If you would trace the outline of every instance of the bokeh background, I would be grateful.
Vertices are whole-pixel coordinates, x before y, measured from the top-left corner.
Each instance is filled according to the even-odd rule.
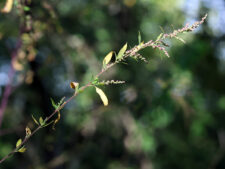
[[[187,22],[192,23],[198,20],[208,12],[208,17],[205,23],[195,31],[181,36],[185,40],[186,45],[176,40],[172,40],[168,49],[171,58],[166,58],[162,52],[150,49],[146,49],[141,52],[149,60],[148,64],[129,59],[126,64],[119,64],[104,75],[101,79],[125,80],[127,84],[102,87],[109,100],[109,107],[104,107],[94,88],[88,89],[67,105],[61,112],[61,121],[55,125],[56,130],[52,130],[52,126],[42,129],[26,144],[27,150],[24,154],[16,154],[0,165],[0,169],[191,169],[225,169],[225,28],[225,2],[221,0],[76,0],[43,0],[39,1],[29,0],[15,0],[13,10],[9,13],[0,15],[0,96],[1,104],[5,99],[4,94],[7,88],[9,97],[0,129],[0,158],[4,156],[14,148],[17,140],[25,135],[24,127],[28,126],[33,130],[35,126],[30,115],[46,117],[54,110],[51,104],[50,98],[58,101],[64,96],[69,97],[74,93],[69,85],[71,81],[78,81],[81,85],[88,82],[92,76],[100,71],[103,57],[111,50],[118,51],[127,41],[130,48],[138,43],[137,37],[140,30],[144,42],[156,38],[162,31],[171,32],[175,29],[183,27]],[[0,0],[0,7],[4,8],[5,0]]]

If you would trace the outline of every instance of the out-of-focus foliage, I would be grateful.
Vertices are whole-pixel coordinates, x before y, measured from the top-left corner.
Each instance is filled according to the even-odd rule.
[[[16,58],[13,62],[13,66],[16,71],[12,83],[13,89],[4,116],[3,123],[0,130],[0,159],[15,146],[16,140],[25,134],[25,126],[34,129],[35,125],[31,116],[37,117],[49,115],[54,109],[51,104],[51,97],[57,102],[64,96],[68,97],[73,94],[74,90],[70,88],[70,81],[78,82],[82,85],[89,81],[101,68],[104,57],[111,51],[118,51],[128,41],[128,49],[134,45],[138,44],[138,32],[141,32],[142,41],[154,39],[163,31],[169,32],[184,25],[186,21],[197,20],[206,13],[210,13],[208,21],[195,32],[183,35],[186,45],[178,41],[167,42],[170,46],[169,59],[160,51],[149,49],[144,49],[141,54],[146,57],[149,63],[140,62],[130,59],[127,64],[120,64],[106,73],[101,80],[118,79],[126,81],[126,84],[102,87],[109,100],[109,107],[104,107],[94,88],[86,90],[64,108],[61,112],[61,118],[53,131],[51,126],[38,132],[28,143],[26,153],[15,155],[2,164],[0,168],[8,169],[14,168],[95,169],[185,169],[196,168],[200,169],[213,168],[220,169],[225,168],[225,80],[225,74],[224,33],[217,24],[224,24],[224,19],[215,16],[224,15],[223,8],[221,14],[215,6],[221,6],[222,1],[214,0],[219,4],[213,5],[206,0],[201,2],[186,0],[67,0],[32,1],[31,5],[19,7],[19,1],[15,0],[14,5],[10,13],[0,15],[0,96],[2,100],[5,87],[9,81],[8,73],[10,69],[11,56],[16,47],[17,42],[21,39],[22,43]],[[4,7],[5,1],[1,0],[0,7]]]

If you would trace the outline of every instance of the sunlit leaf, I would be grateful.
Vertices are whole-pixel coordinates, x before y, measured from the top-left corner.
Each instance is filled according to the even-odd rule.
[[[22,139],[19,139],[16,144],[16,147],[19,147],[21,144],[22,143]]]
[[[182,38],[175,36],[176,39],[184,43],[186,43],[185,40],[182,39]]]
[[[33,115],[32,114],[32,118],[34,122],[38,125],[39,125],[38,121],[35,119]]]
[[[108,101],[107,97],[103,91],[99,88],[95,87],[96,89],[96,91],[99,95],[105,107],[106,106],[108,105]]]
[[[163,34],[162,32],[157,38],[156,41],[160,40]]]
[[[39,118],[39,123],[42,125],[44,125],[44,122],[42,117]]]
[[[123,56],[127,49],[127,42],[120,50],[117,56],[117,60],[122,59]]]
[[[19,149],[18,152],[23,153],[27,150],[25,149],[27,148],[23,147]]]
[[[6,0],[6,2],[4,8],[0,11],[3,13],[9,13],[11,10],[13,6],[13,0]]]
[[[103,65],[107,65],[111,60],[113,55],[113,51],[112,51],[108,53],[105,57],[103,61]]]

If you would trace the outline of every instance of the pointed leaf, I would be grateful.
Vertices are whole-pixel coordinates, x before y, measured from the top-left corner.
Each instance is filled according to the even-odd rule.
[[[111,60],[113,55],[113,51],[112,51],[108,53],[105,57],[103,61],[103,65],[107,65]]]
[[[58,105],[58,107],[62,105],[64,100],[65,100],[65,97],[63,97],[59,102],[57,105]],[[79,83],[78,84],[79,86]]]
[[[93,85],[97,85],[99,81],[98,77],[97,79],[96,77],[92,82]]]
[[[38,121],[35,119],[33,115],[32,114],[32,118],[34,122],[38,125],[39,125]]]
[[[104,92],[99,88],[95,87],[96,89],[96,91],[100,97],[105,107],[106,106],[108,105],[108,100]]]
[[[22,143],[22,139],[19,139],[16,144],[16,147],[19,147],[21,144]]]
[[[141,44],[141,38],[142,40],[141,35],[140,31],[139,30],[138,35],[138,43]]]
[[[182,39],[182,38],[175,36],[176,40],[177,39],[185,44],[186,43],[185,40]]]
[[[55,103],[53,99],[51,98],[50,98],[52,105],[56,110],[58,107]]]
[[[25,149],[27,148],[23,147],[19,149],[18,152],[23,153],[27,150]]]
[[[40,126],[44,125],[44,122],[42,117],[39,118],[39,123],[42,125]]]
[[[162,32],[157,38],[156,41],[160,40],[163,34]]]
[[[43,126],[43,127],[47,127],[49,125],[54,122],[53,119],[52,121],[44,125]]]
[[[127,49],[127,42],[120,50],[117,56],[117,60],[122,59],[123,56]]]

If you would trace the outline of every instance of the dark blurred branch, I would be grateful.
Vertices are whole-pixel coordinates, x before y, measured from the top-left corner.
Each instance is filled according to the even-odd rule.
[[[8,83],[5,88],[1,102],[0,107],[0,127],[1,129],[2,120],[3,122],[4,113],[8,103],[9,96],[11,95],[12,89],[12,84],[15,72],[15,69],[13,67],[13,63],[15,60],[17,56],[17,54],[19,50],[21,47],[22,43],[20,39],[19,39],[16,44],[16,46],[14,50],[12,51],[11,56],[11,65],[10,70],[8,74],[9,81],[8,82]]]
[[[16,43],[15,49],[11,52],[11,65],[10,70],[8,74],[9,81],[5,88],[2,99],[1,98],[0,111],[0,130],[3,121],[4,115],[5,110],[7,106],[9,98],[12,92],[12,85],[14,77],[16,71],[13,64],[15,63],[17,58],[18,52],[22,47],[23,49],[23,44],[21,38],[22,34],[24,33],[28,33],[30,32],[32,28],[31,19],[31,14],[30,9],[28,12],[24,12],[23,8],[21,7],[25,6],[30,7],[31,3],[31,0],[27,1],[23,1],[25,2],[19,1],[17,2],[19,2],[17,6],[19,13],[20,16],[25,18],[24,21],[19,29],[19,35],[18,39]]]
[[[216,167],[223,158],[225,153],[225,132],[224,130],[221,130],[217,131],[219,145],[219,149],[218,150],[213,157],[209,167],[208,169],[215,169]]]

